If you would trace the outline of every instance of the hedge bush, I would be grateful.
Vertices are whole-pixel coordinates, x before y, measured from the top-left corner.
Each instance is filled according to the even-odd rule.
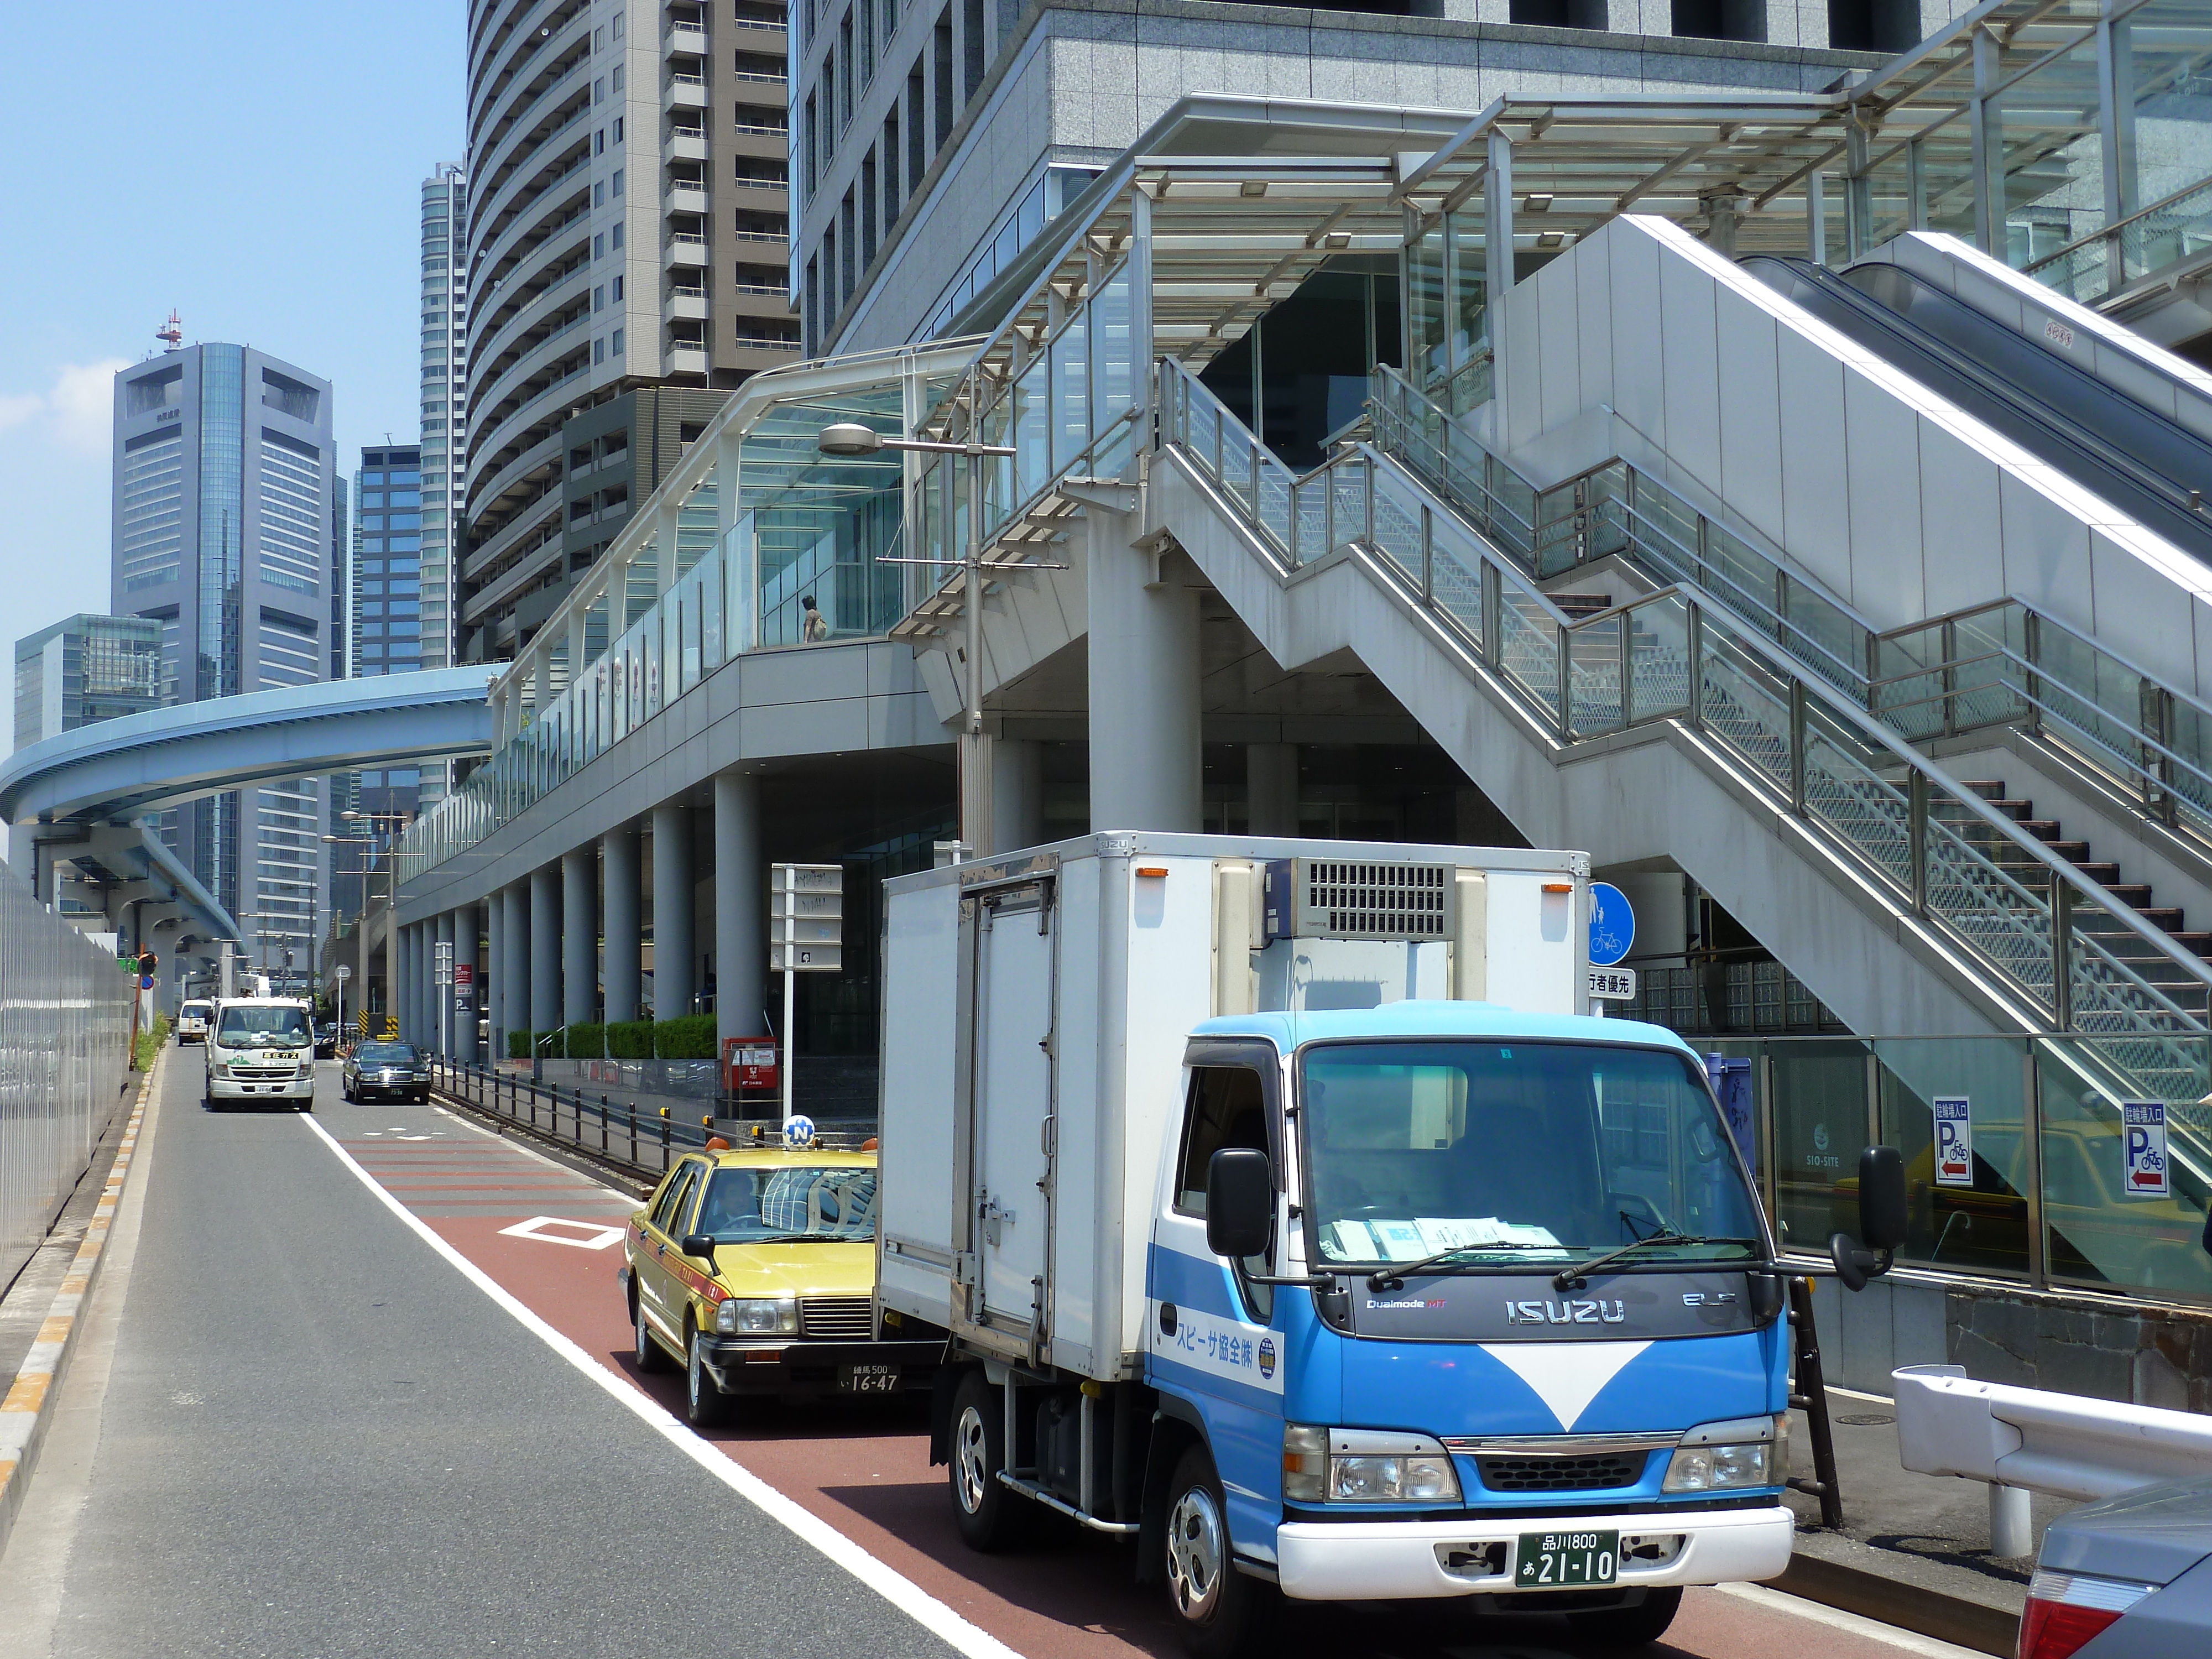
[[[533,1033],[526,1030],[514,1030],[507,1033],[507,1058],[518,1060],[527,1060],[531,1058]]]
[[[605,1028],[607,1057],[625,1060],[638,1060],[653,1058],[654,1024],[647,1019],[607,1024]]]
[[[655,1023],[652,1028],[654,1053],[658,1058],[672,1060],[714,1059],[717,1054],[717,1017],[712,1014],[691,1015]]]

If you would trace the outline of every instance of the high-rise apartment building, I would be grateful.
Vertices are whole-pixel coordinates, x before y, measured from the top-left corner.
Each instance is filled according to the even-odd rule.
[[[507,657],[556,608],[572,575],[590,565],[737,385],[796,354],[799,331],[787,291],[787,138],[785,8],[773,0],[572,1],[549,8],[517,0],[471,0],[469,37],[469,187],[465,225],[467,453],[455,504],[454,660]]]
[[[453,661],[452,631],[453,498],[465,456],[466,321],[467,289],[462,232],[469,198],[466,174],[459,166],[440,166],[421,185],[422,334],[420,468],[422,477],[420,666],[443,667]]]
[[[143,617],[79,614],[19,639],[15,650],[14,746],[17,749],[81,726],[158,706],[162,629],[158,623]]]
[[[160,699],[169,704],[313,683],[326,678],[335,458],[330,383],[248,346],[210,343],[167,352],[117,374],[113,425],[112,611],[151,620],[160,627]],[[202,799],[164,817],[164,836],[207,890],[246,928],[252,959],[276,969],[306,967],[318,907],[324,782],[306,777]]]

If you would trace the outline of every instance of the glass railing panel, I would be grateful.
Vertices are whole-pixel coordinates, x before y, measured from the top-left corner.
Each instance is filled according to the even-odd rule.
[[[1913,860],[1908,793],[1887,775],[1890,756],[1863,743],[1858,733],[1814,706],[1807,708],[1802,732],[1803,781],[1806,816],[1822,824],[1907,894],[1911,891]],[[1778,733],[1785,755],[1791,738],[1786,723]]]
[[[1053,476],[1053,406],[1049,356],[1039,356],[1018,379],[1012,388],[1012,441],[1016,447],[1017,496],[1024,501],[1036,495]]]
[[[1371,545],[1395,565],[1416,592],[1422,592],[1425,583],[1425,563],[1422,543],[1422,507],[1404,479],[1395,470],[1375,467],[1366,462],[1346,462],[1340,470],[1355,472],[1371,490]]]
[[[1090,447],[1094,435],[1091,418],[1088,310],[1079,309],[1048,346],[1051,405],[1051,465],[1055,472],[1063,470]]]
[[[1789,691],[1787,683],[1719,629],[1704,629],[1695,667],[1699,721],[1708,731],[1725,739],[1738,754],[1758,769],[1773,785],[1788,791],[1793,777],[1790,743]]]
[[[1689,707],[1690,606],[1681,595],[1670,593],[1638,605],[1627,613],[1626,647],[1629,653],[1628,705],[1624,713],[1625,722],[1632,723],[1687,713]]]
[[[1310,561],[1330,551],[1329,538],[1330,522],[1329,502],[1332,486],[1330,474],[1324,472],[1296,486],[1293,505],[1297,533],[1295,556],[1298,562]]]
[[[1138,400],[1138,375],[1150,365],[1150,342],[1137,343],[1133,337],[1132,276],[1127,261],[1103,283],[1088,306],[1091,356],[1092,431],[1101,434]]]
[[[1559,663],[1565,633],[1534,593],[1512,582],[1499,584],[1498,663],[1504,673],[1542,708],[1555,727],[1561,720]]]
[[[1932,785],[1928,792],[1924,860],[1927,910],[2048,1010],[2055,1009],[2051,898],[2054,880],[2051,867],[2012,840],[1966,802]]]
[[[1585,620],[1565,634],[1571,654],[1569,727],[1576,737],[1589,737],[1615,730],[1625,723],[1622,706],[1624,616],[1617,612]]]
[[[2077,891],[2071,899],[2069,963],[2071,1027],[2086,1032],[2184,1035],[2203,1028],[2207,1012],[2207,985],[2170,955],[2157,940],[2143,937],[2113,905]]]
[[[1474,641],[1479,649],[1483,643],[1482,586],[1486,562],[1480,540],[1453,515],[1437,515],[1431,521],[1430,576],[1434,604]]]
[[[2094,37],[2085,37],[2081,45],[2058,55],[2004,88],[1988,105],[2001,149],[1999,162],[2008,183],[2004,231],[2006,262],[2085,303],[2100,297],[2107,287],[2103,247],[2093,241],[2094,259],[2067,258],[2036,267],[2045,257],[2102,229],[2106,222],[2097,55]]]
[[[2124,225],[2118,233],[2125,277],[2131,283],[2202,254],[2212,243],[2212,177]],[[2189,165],[2201,174],[2212,168],[2212,155],[2204,155],[2203,125],[2181,130],[2188,134],[2185,147],[2195,151]],[[2193,101],[2201,110],[2207,100],[2200,92]],[[2201,113],[2195,118],[2200,125],[2211,118]]]

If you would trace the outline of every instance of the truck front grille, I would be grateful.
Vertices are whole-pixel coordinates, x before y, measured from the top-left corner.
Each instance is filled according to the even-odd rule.
[[[1479,1456],[1476,1462],[1485,1487],[1497,1492],[1585,1491],[1630,1486],[1640,1480],[1648,1454],[1567,1456]]]
[[[866,1297],[824,1297],[803,1298],[799,1304],[801,1336],[811,1340],[869,1340],[875,1335],[872,1299]]]

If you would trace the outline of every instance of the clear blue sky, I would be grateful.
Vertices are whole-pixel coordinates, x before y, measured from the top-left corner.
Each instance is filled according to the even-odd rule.
[[[108,609],[110,542],[109,437],[113,370],[159,349],[153,332],[176,308],[188,340],[251,343],[331,380],[341,466],[350,475],[361,445],[417,436],[419,184],[438,162],[462,161],[465,0],[386,0],[343,6],[317,0],[126,0],[95,7],[11,6],[0,131],[15,167],[0,281],[0,646],[74,611]]]

